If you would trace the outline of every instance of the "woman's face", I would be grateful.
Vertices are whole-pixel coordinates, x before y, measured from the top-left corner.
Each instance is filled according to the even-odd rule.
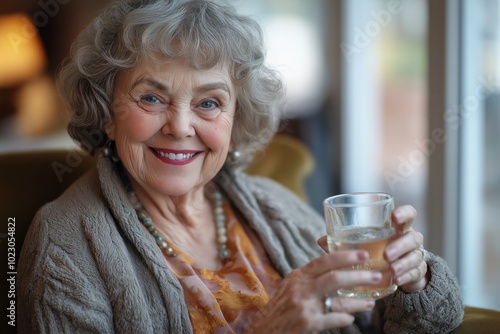
[[[213,178],[223,165],[229,149],[236,103],[234,86],[231,81],[227,68],[222,66],[203,71],[194,69],[184,58],[177,58],[161,64],[143,62],[131,70],[120,72],[116,78],[113,99],[113,117],[106,127],[106,131],[111,140],[115,140],[118,154],[130,177],[132,182],[147,191],[176,196],[185,194],[193,189],[206,184]]]

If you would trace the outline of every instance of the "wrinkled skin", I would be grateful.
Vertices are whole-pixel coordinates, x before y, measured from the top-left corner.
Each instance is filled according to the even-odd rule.
[[[366,311],[370,311],[374,306],[374,301],[370,299],[350,298],[335,296],[335,292],[341,288],[347,288],[357,285],[363,285],[376,284],[381,278],[381,273],[361,270],[339,270],[343,268],[363,263],[368,259],[368,253],[364,251],[339,251],[313,260],[306,265],[293,271],[285,277],[269,303],[253,318],[250,333],[315,333],[322,330],[345,327],[353,323],[354,319],[353,313]],[[396,231],[396,239],[386,247],[384,255],[390,265],[390,269],[393,273],[395,282],[401,290],[407,293],[416,292],[424,288],[428,282],[427,271],[427,265],[424,260],[423,252],[419,249],[423,244],[423,238],[422,234],[413,230],[412,225],[416,216],[416,210],[409,205],[396,208],[392,214],[392,218]],[[325,313],[324,306],[324,297],[329,294],[333,295],[332,313]],[[327,252],[326,236],[318,239],[318,244]]]

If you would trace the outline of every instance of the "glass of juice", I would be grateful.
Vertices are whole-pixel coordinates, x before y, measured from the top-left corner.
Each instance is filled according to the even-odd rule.
[[[386,247],[394,238],[395,232],[391,219],[391,214],[394,209],[394,203],[393,196],[386,193],[370,192],[335,195],[326,199],[322,202],[324,207],[329,253],[344,250],[354,250],[363,249],[369,253],[369,260],[363,264],[348,268],[345,270],[354,270],[361,269],[382,272],[382,279],[377,285],[357,286],[347,289],[340,289],[337,293],[342,296],[379,299],[394,292],[397,288],[393,281],[393,276],[389,269],[389,264],[384,258],[383,254]]]

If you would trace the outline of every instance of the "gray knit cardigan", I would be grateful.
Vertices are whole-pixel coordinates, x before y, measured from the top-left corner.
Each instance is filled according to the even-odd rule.
[[[167,265],[159,249],[139,223],[135,212],[129,203],[126,192],[110,161],[99,156],[97,167],[72,185],[60,198],[44,206],[38,213],[31,225],[21,253],[18,269],[18,333],[191,333],[192,329],[180,283]],[[317,238],[325,234],[323,218],[289,191],[270,180],[238,173],[221,172],[216,180],[227,197],[259,236],[264,248],[277,271],[283,276],[323,253],[316,244]],[[378,302],[374,313],[358,315],[356,324],[341,330],[333,330],[332,333],[384,332],[389,333],[446,333],[458,326],[463,318],[463,308],[459,286],[444,261],[435,255],[427,254],[432,280],[422,292],[407,294],[400,291]]]

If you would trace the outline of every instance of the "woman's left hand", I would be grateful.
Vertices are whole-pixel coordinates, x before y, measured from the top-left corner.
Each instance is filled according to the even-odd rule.
[[[428,280],[428,268],[424,258],[423,241],[423,235],[419,232],[413,230],[412,226],[417,214],[416,209],[409,205],[396,207],[392,214],[392,221],[396,231],[395,240],[388,245],[385,251],[384,255],[386,259],[390,264],[390,269],[394,275],[394,280],[401,290],[408,293],[419,291],[426,287]]]

